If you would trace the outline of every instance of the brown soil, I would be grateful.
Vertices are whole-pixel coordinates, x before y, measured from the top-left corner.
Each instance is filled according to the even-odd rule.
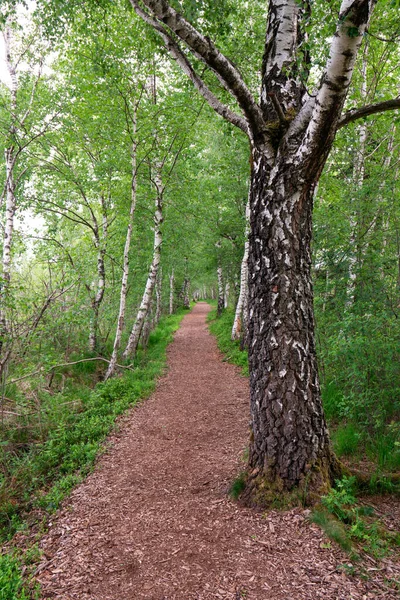
[[[131,411],[92,475],[74,491],[70,500],[58,514],[42,543],[45,555],[38,577],[43,589],[43,599],[57,598],[65,600],[226,600],[244,598],[248,600],[287,600],[397,598],[396,593],[387,589],[383,582],[385,577],[394,579],[396,566],[388,561],[378,572],[375,565],[371,565],[371,579],[364,581],[345,573],[342,566],[350,561],[340,550],[332,548],[318,528],[307,522],[307,512],[300,509],[264,514],[240,507],[227,494],[231,482],[244,466],[243,457],[248,435],[248,384],[235,367],[222,361],[214,340],[208,332],[205,321],[209,306],[200,302],[185,318],[168,352],[168,374],[160,380],[156,391],[148,401]]]

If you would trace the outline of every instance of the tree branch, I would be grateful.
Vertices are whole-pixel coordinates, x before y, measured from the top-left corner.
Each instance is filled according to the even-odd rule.
[[[400,97],[390,100],[368,105],[363,107],[358,108],[349,110],[341,117],[338,123],[338,129],[354,121],[371,115],[388,111],[393,110],[400,109]]]
[[[238,70],[216,47],[210,39],[204,36],[199,32],[164,0],[143,0],[143,4],[152,12],[153,18],[140,7],[139,0],[130,0],[135,12],[144,20],[155,28],[163,38],[170,53],[175,52],[174,57],[208,102],[210,103],[209,94],[213,95],[213,108],[228,120],[228,115],[230,111],[216,99],[199,76],[193,72],[193,68],[182,51],[165,28],[164,24],[187,45],[194,55],[202,60],[217,76],[220,81],[238,102],[249,124],[251,133],[254,138],[261,139],[265,136],[265,127],[262,112],[243,80]],[[215,102],[219,104],[219,109],[228,110],[227,114],[223,114],[216,109]],[[234,123],[243,130],[240,121]],[[169,48],[167,41],[171,44]],[[206,93],[202,93],[202,88]],[[241,118],[236,116],[236,120]]]
[[[191,64],[176,42],[168,32],[165,27],[143,10],[135,0],[131,0],[134,10],[143,20],[154,28],[163,40],[166,48],[169,53],[192,82],[194,86],[208,103],[218,114],[249,135],[249,129],[245,120],[241,117],[232,111],[215,96],[194,70]]]

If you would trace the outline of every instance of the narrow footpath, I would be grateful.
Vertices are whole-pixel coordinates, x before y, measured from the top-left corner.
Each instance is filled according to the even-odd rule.
[[[70,499],[58,513],[41,544],[45,554],[38,578],[43,590],[42,599],[83,600],[291,600],[396,598],[396,594],[383,590],[378,581],[362,581],[346,574],[339,566],[350,561],[339,549],[330,548],[319,529],[307,523],[307,512],[300,509],[284,512],[273,511],[266,514],[241,507],[227,495],[230,484],[244,466],[243,458],[248,436],[248,384],[235,367],[224,362],[206,325],[207,304],[199,303],[185,318],[168,351],[168,372],[160,381],[152,397],[132,410],[122,422],[121,430],[111,438],[109,448],[101,458],[93,474],[74,491]]]

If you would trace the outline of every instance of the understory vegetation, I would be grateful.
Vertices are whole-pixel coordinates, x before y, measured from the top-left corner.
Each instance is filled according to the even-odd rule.
[[[35,551],[35,534],[39,540],[48,518],[58,507],[74,486],[82,480],[93,467],[96,459],[105,448],[104,442],[107,435],[113,430],[117,417],[153,392],[158,377],[162,374],[166,361],[166,349],[186,311],[180,309],[175,315],[164,317],[149,337],[147,348],[139,350],[134,364],[119,377],[104,382],[96,383],[105,367],[92,362],[79,363],[62,374],[68,377],[68,386],[61,392],[41,394],[40,412],[27,414],[24,425],[17,428],[3,427],[3,440],[0,457],[1,474],[0,519],[0,539],[2,543],[13,538],[16,532],[26,533],[29,540],[24,552],[8,548],[8,554],[1,556],[0,568],[0,600],[20,600],[35,597],[33,588],[21,576],[20,568],[23,563],[26,570],[39,556]]]

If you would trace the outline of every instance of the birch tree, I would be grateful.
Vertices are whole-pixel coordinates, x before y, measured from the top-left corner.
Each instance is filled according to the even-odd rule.
[[[246,207],[246,215],[245,238],[243,259],[241,264],[239,297],[237,302],[231,336],[232,340],[236,340],[247,338],[247,330],[248,294],[248,268],[249,246],[250,205],[248,200]]]
[[[156,194],[154,220],[154,236],[153,255],[145,288],[135,321],[130,334],[127,345],[123,354],[123,359],[133,358],[136,353],[146,317],[149,311],[160,265],[161,255],[161,248],[163,239],[161,227],[163,220],[163,198],[165,187],[163,184],[161,177],[162,164],[160,163],[155,167],[154,183]]]
[[[130,0],[135,12],[159,34],[169,54],[189,78],[197,90],[218,114],[243,131],[249,138],[252,157],[252,173],[250,199],[249,273],[249,341],[250,393],[252,432],[250,444],[247,493],[260,501],[267,496],[265,484],[274,490],[289,490],[300,485],[309,495],[324,492],[341,470],[331,448],[322,407],[316,358],[311,273],[312,206],[315,189],[338,129],[359,118],[400,107],[400,98],[392,99],[342,112],[358,52],[375,7],[374,0],[342,0],[323,73],[312,94],[307,88],[310,70],[310,60],[306,29],[313,9],[312,2],[292,0],[269,2],[259,101],[255,98],[235,64],[223,54],[212,40],[204,35],[164,0]],[[196,69],[186,49],[209,68],[240,109],[240,113],[218,97]]]

